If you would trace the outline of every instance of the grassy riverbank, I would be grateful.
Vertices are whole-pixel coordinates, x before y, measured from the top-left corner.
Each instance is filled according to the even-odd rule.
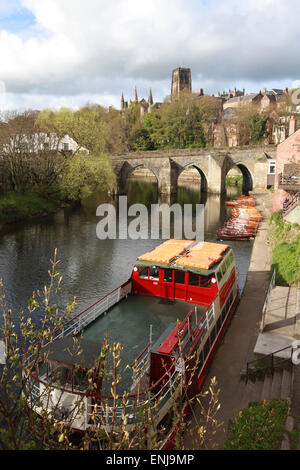
[[[296,224],[291,224],[283,220],[281,211],[272,215],[269,222],[268,241],[272,251],[272,263],[273,269],[276,269],[276,285],[280,285],[284,286],[291,285],[297,285],[300,281],[300,225]]]
[[[0,193],[0,223],[12,223],[20,220],[24,220],[48,214],[53,212],[63,205],[63,200],[59,192],[57,193],[46,193],[42,195],[34,192],[26,192],[22,194],[12,191]]]

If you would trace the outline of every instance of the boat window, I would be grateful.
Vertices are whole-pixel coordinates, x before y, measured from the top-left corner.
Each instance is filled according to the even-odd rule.
[[[205,276],[201,275],[200,286],[204,288],[210,288],[211,284],[211,277],[207,276]]]
[[[189,273],[189,285],[194,286],[199,286],[199,280],[200,276],[197,274],[190,272]]]
[[[158,280],[159,278],[159,268],[155,266],[153,266],[149,268],[149,279],[154,280]]]
[[[148,269],[150,268],[146,267],[139,267],[139,278],[149,279],[148,278]]]
[[[185,282],[185,272],[183,271],[179,271],[175,270],[175,283],[184,284]]]
[[[167,282],[172,283],[173,279],[173,270],[171,269],[165,269],[164,272],[164,281]]]
[[[227,269],[226,264],[224,261],[221,267],[222,272],[222,276],[224,276],[224,274],[225,274]]]

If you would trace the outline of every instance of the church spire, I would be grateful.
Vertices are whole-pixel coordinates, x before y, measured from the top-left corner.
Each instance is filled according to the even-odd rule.
[[[150,87],[148,101],[149,106],[152,106],[153,104],[153,100],[151,88]]]
[[[135,86],[134,97],[134,102],[138,103],[138,99],[137,90]]]

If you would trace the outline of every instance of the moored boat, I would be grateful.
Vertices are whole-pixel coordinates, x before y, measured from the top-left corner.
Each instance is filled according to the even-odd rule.
[[[44,407],[57,410],[57,420],[67,420],[79,399],[81,403],[80,412],[72,417],[72,428],[84,434],[98,422],[109,432],[113,420],[122,424],[126,413],[126,429],[132,429],[139,414],[139,409],[147,401],[152,414],[151,425],[148,430],[150,437],[170,419],[162,448],[167,449],[172,447],[177,428],[174,422],[174,403],[180,397],[182,380],[186,385],[185,395],[181,399],[183,409],[188,412],[188,401],[193,399],[201,388],[210,362],[238,300],[238,283],[236,266],[231,246],[224,244],[171,239],[163,243],[150,252],[142,255],[137,259],[130,278],[122,285],[84,310],[66,323],[55,334],[54,341],[44,347],[44,359],[32,376],[34,387],[34,409],[38,414]],[[109,342],[121,343],[123,348],[121,367],[123,371],[121,380],[116,384],[102,378],[106,360],[103,348],[107,331]],[[82,334],[80,343],[81,353],[78,357],[72,353],[72,340]],[[51,390],[46,402],[41,403],[45,391],[50,386]],[[89,377],[93,378],[94,387],[92,391],[89,386]]]

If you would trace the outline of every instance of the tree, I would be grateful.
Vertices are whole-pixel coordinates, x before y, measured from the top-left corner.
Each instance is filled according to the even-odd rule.
[[[66,196],[72,200],[80,200],[90,195],[97,190],[100,190],[104,192],[113,191],[116,184],[116,178],[109,158],[106,154],[91,155],[84,152],[78,152],[77,154],[72,156],[67,160],[62,173],[62,177],[60,185]]]
[[[28,189],[37,189],[43,187],[48,187],[55,183],[64,166],[65,156],[64,152],[59,151],[60,138],[58,136],[49,134],[39,127],[36,122],[38,112],[26,111],[22,113],[10,112],[3,115],[0,127],[0,154],[2,161],[3,170],[6,173],[12,189],[19,192],[23,192]]]
[[[262,141],[267,138],[268,134],[267,128],[266,125],[269,118],[268,116],[264,115],[262,115],[262,116],[257,113],[254,114],[249,117],[249,128],[252,142],[256,144]]]

